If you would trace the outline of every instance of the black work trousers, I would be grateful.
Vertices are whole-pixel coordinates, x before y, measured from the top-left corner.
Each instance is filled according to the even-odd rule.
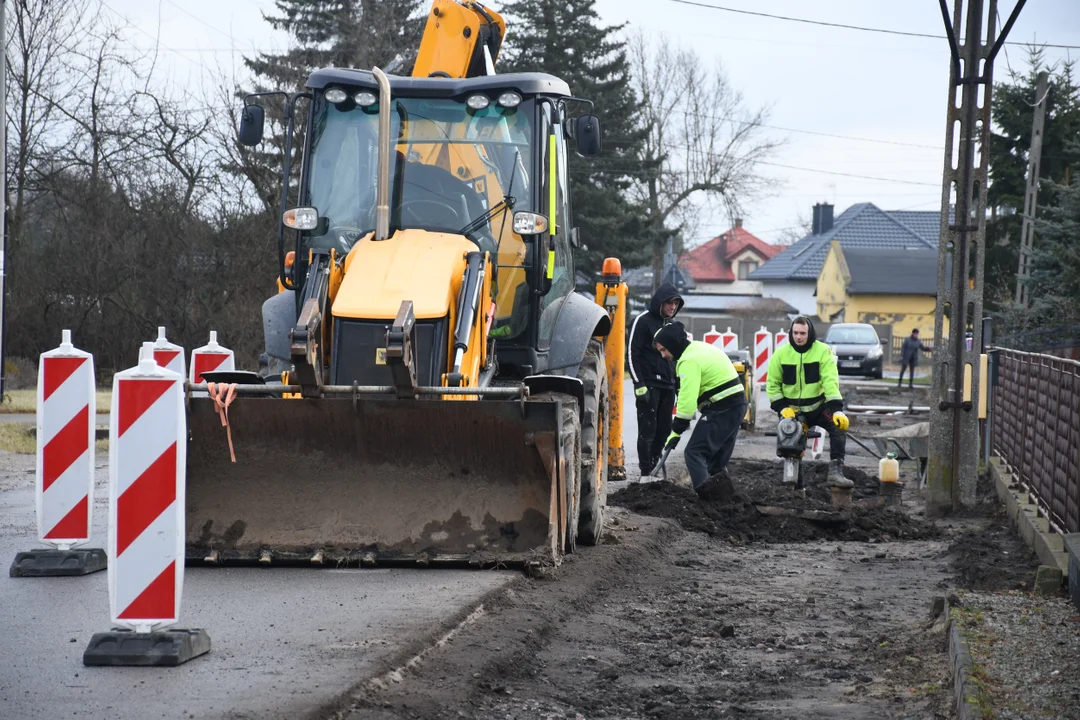
[[[659,460],[667,438],[671,431],[672,412],[675,402],[675,391],[669,388],[650,388],[645,396],[637,396],[636,401],[638,432],[637,447],[640,470],[643,476],[651,472]]]
[[[733,452],[741,422],[746,412],[746,402],[728,404],[717,410],[703,409],[688,443],[684,454],[686,465],[690,475],[692,484],[695,489],[702,485],[708,478],[721,472],[729,462]]]
[[[913,381],[916,364],[916,360],[912,358],[902,363],[898,381],[898,387],[902,386],[902,381],[905,370],[909,370],[909,388],[913,387]]]
[[[846,444],[846,432],[835,425],[830,417],[826,416],[823,407],[804,415],[806,423],[811,429],[815,426],[825,429],[828,434],[830,442],[830,460],[843,460],[845,456]]]

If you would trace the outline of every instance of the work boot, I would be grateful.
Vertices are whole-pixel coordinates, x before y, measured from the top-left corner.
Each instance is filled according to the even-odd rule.
[[[734,486],[726,469],[710,477],[703,483],[694,489],[701,500],[721,502],[727,502],[735,496]]]
[[[828,480],[831,487],[844,488],[852,488],[854,485],[853,481],[844,476],[843,471],[843,461],[838,459],[832,459],[829,464]]]

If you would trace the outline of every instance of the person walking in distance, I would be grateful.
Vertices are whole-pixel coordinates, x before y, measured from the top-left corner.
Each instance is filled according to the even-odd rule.
[[[671,322],[684,303],[674,285],[665,282],[657,288],[651,300],[649,309],[636,317],[631,328],[629,340],[629,369],[634,388],[638,430],[637,447],[641,477],[650,475],[659,460],[667,436],[670,431],[675,400],[675,374],[672,362],[664,358],[653,344],[654,336],[662,327]]]
[[[843,399],[840,393],[836,360],[831,348],[817,339],[813,323],[806,317],[798,316],[793,320],[789,329],[789,342],[774,352],[768,366],[766,388],[771,408],[785,418],[793,418],[802,413],[804,424],[809,427],[820,426],[826,428],[830,439],[829,484],[835,487],[852,488],[854,483],[843,475],[847,431],[850,422],[843,410]]]
[[[733,489],[726,468],[734,450],[741,422],[745,414],[747,401],[744,385],[728,356],[720,349],[708,343],[688,340],[682,323],[674,322],[660,329],[653,342],[664,357],[675,361],[679,381],[678,406],[665,447],[674,451],[696,412],[701,414],[687,445],[684,456],[694,491],[704,500],[723,500]]]
[[[909,370],[909,389],[913,389],[913,381],[915,369],[918,363],[919,351],[929,353],[932,351],[924,345],[919,337],[919,331],[917,328],[912,330],[911,335],[904,340],[901,350],[901,367],[897,387],[901,387],[905,370]]]

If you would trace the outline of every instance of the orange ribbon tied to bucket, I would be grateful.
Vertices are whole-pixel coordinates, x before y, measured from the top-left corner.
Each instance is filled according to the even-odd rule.
[[[231,460],[234,464],[236,460],[228,417],[228,408],[236,396],[236,383],[207,383],[207,389],[209,396],[215,403],[215,409],[221,420],[222,426],[226,428]]]

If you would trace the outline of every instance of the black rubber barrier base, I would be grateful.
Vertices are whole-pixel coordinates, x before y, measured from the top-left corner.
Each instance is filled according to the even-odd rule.
[[[99,548],[81,549],[70,550],[38,549],[18,553],[10,568],[9,576],[17,577],[79,576],[105,570],[107,566],[107,557],[105,551]]]
[[[171,629],[147,633],[138,633],[129,630],[118,629],[107,632],[95,633],[83,655],[84,666],[177,666],[210,651],[211,643],[208,635],[204,629]]]

